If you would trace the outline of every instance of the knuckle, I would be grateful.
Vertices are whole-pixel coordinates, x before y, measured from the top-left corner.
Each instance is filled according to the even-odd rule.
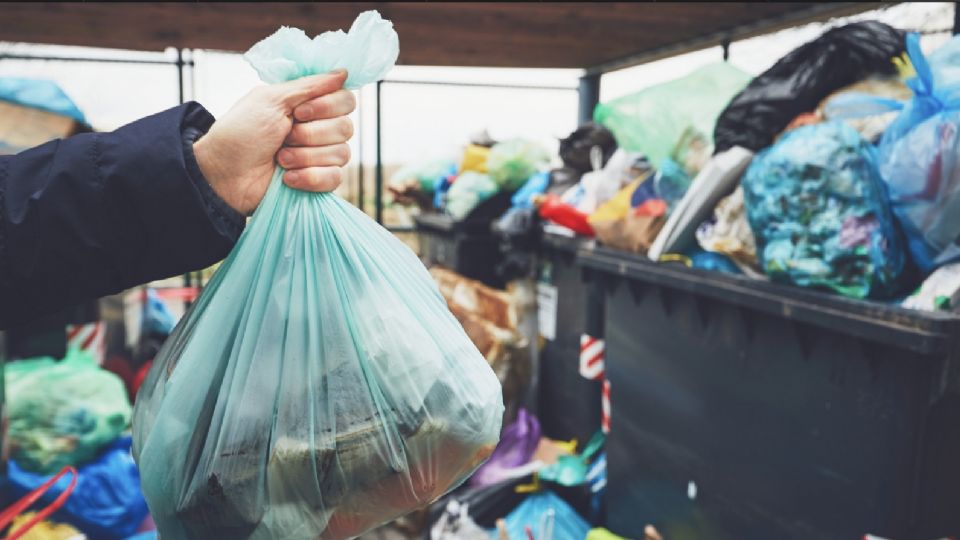
[[[352,120],[346,116],[342,116],[338,121],[337,129],[339,134],[346,140],[352,137],[354,128]]]
[[[351,150],[348,144],[343,143],[338,146],[336,150],[337,164],[341,166],[346,165],[349,161],[351,157]]]
[[[337,167],[329,169],[328,176],[329,183],[331,184],[331,188],[335,188],[341,184],[343,176],[343,171],[340,167]]]

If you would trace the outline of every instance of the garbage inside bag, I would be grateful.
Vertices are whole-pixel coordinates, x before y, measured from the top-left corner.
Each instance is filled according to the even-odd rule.
[[[689,176],[695,176],[705,167],[712,154],[712,137],[701,132],[692,126],[687,126],[670,155],[670,159],[680,167]],[[663,161],[659,167],[663,169]]]
[[[940,265],[960,258],[960,137],[960,38],[955,38],[931,55],[928,63],[920,49],[918,36],[912,33],[907,40],[910,58],[919,76],[907,82],[915,94],[885,133],[880,144],[880,173],[887,185],[893,209],[907,235],[908,245],[913,260],[922,271],[929,272]]]
[[[938,268],[929,276],[923,282],[919,289],[912,294],[900,304],[904,307],[910,309],[932,311],[957,311],[960,307],[960,263],[951,263]]]
[[[684,77],[665,83],[649,87],[638,92],[598,105],[594,111],[594,120],[613,132],[621,149],[640,152],[649,157],[654,166],[659,167],[664,158],[670,157],[685,134],[691,128],[697,133],[712,135],[718,116],[733,96],[742,90],[751,79],[750,75],[725,62],[719,62],[701,68]],[[707,153],[712,153],[713,141],[709,141],[711,150]]]
[[[436,524],[450,507],[449,502],[454,501],[458,502],[460,507],[466,506],[468,516],[477,524],[486,529],[493,528],[497,521],[513,511],[521,502],[527,498],[528,494],[516,492],[517,486],[530,482],[530,475],[525,477],[513,478],[495,484],[482,486],[471,486],[465,485],[446,495],[431,505],[429,512],[429,520],[431,524]],[[457,514],[449,515],[455,518]]]
[[[591,526],[575,510],[556,494],[551,491],[547,490],[529,496],[506,517],[506,528],[508,537],[512,539],[528,538],[526,531],[528,527],[534,538],[550,538],[554,540],[584,540]],[[497,535],[496,530],[490,531],[491,535]]]
[[[872,75],[896,75],[896,69],[891,60],[904,52],[904,33],[885,24],[875,21],[861,21],[828,30],[818,38],[794,50],[756,78],[732,99],[717,119],[713,138],[716,154],[738,145],[755,152],[771,145],[776,135],[801,113],[813,112],[821,101],[835,91]]]
[[[471,171],[467,171],[457,177],[446,194],[445,211],[457,220],[462,220],[475,208],[482,202],[488,199],[497,193],[499,189],[495,182],[487,175]]]
[[[5,368],[7,411],[9,424],[7,437],[10,449],[10,457],[27,471],[51,475],[67,465],[79,466],[95,458],[104,446],[114,441],[130,424],[131,408],[123,382],[120,378],[97,365],[91,353],[72,348],[60,362],[47,357],[7,362]]]
[[[528,412],[525,408],[520,408],[516,420],[504,429],[499,443],[488,461],[477,470],[471,478],[470,483],[475,486],[495,484],[510,477],[506,473],[529,462],[539,446],[541,433],[540,424],[536,417]]]
[[[566,138],[560,141],[559,150],[559,155],[565,166],[574,169],[582,174],[593,170],[590,154],[593,147],[600,147],[602,156],[601,167],[606,164],[617,148],[616,141],[612,132],[602,125],[593,122],[589,122],[579,127]]]
[[[501,388],[493,372],[449,310],[434,281],[413,252],[398,239],[334,193],[306,193],[286,187],[278,167],[265,196],[237,244],[166,343],[139,394],[135,411],[133,454],[140,468],[143,490],[163,540],[226,538],[235,539],[336,539],[353,537],[432,501],[467,478],[490,455],[498,440],[503,409]],[[373,21],[364,13],[348,34],[323,34],[305,51],[285,42],[285,33],[276,34],[256,47],[277,52],[276,62],[297,64],[290,77],[312,73],[300,57],[336,56],[360,63],[345,65],[357,85],[373,81],[390,66],[370,67],[381,60],[391,64],[396,56],[396,39],[391,24],[373,13]],[[369,43],[393,44],[393,50],[367,49]],[[259,55],[253,62],[273,62],[269,55]],[[342,48],[357,43],[364,54]]]
[[[726,255],[732,259],[743,272],[753,277],[757,276],[759,268],[756,251],[756,242],[748,220],[744,200],[743,187],[739,185],[734,192],[720,201],[715,208],[712,217],[701,224],[696,231],[696,237],[699,244],[704,250]]]
[[[785,135],[776,145],[758,154],[744,175],[742,183],[749,222],[756,238],[761,267],[771,279],[808,287],[826,288],[854,298],[881,297],[893,293],[904,264],[904,251],[890,211],[884,187],[877,170],[875,149],[852,128],[839,122],[800,127]]]
[[[78,528],[92,540],[124,540],[136,533],[148,514],[147,504],[142,495],[139,474],[130,453],[132,441],[129,435],[118,439],[107,447],[94,461],[79,467],[76,487],[62,508],[52,516],[55,521],[69,524]],[[8,478],[11,490],[17,497],[21,497],[44,484],[51,476],[31,473],[22,469],[15,461],[9,461]],[[40,500],[45,503],[53,502],[69,485],[71,479],[63,476]]]
[[[491,148],[487,161],[487,166],[490,177],[503,189],[513,191],[519,188],[537,172],[546,168],[550,160],[548,152],[540,145],[533,141],[521,139],[512,139],[496,144]]]

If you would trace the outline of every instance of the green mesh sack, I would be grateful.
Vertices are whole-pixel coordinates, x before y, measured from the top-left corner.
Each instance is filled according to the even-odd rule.
[[[350,538],[427,504],[458,485],[488,457],[498,441],[503,411],[501,388],[495,374],[449,310],[435,282],[414,253],[393,235],[336,194],[299,192],[284,185],[278,168],[264,197],[238,243],[163,347],[138,395],[134,418],[134,456],[141,470],[142,488],[163,540],[205,539],[309,540]],[[367,11],[348,32],[306,41],[288,29],[262,42],[247,57],[267,80],[285,80],[344,66],[349,72],[348,87],[354,88],[381,78],[397,58],[397,39],[390,23]]]
[[[725,62],[705,66],[682,78],[649,87],[632,94],[598,105],[594,111],[594,120],[611,130],[621,148],[645,154],[655,166],[659,166],[662,160],[670,156],[686,131],[702,134],[713,134],[715,121],[731,99],[748,84],[753,77]]]
[[[111,443],[128,428],[131,416],[131,408],[123,382],[115,375],[99,367],[89,352],[71,349],[63,360],[58,362],[51,358],[35,358],[6,363],[5,371],[9,430],[8,435],[11,457],[22,469],[41,474],[53,474],[66,465],[78,466],[95,458],[104,446]]]

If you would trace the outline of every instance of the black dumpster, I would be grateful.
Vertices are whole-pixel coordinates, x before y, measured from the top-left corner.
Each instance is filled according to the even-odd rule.
[[[457,221],[447,214],[422,214],[414,217],[420,246],[421,258],[427,266],[438,265],[454,271],[469,278],[475,279],[495,288],[503,288],[504,282],[495,270],[501,259],[499,241],[491,232],[491,222],[509,207],[511,193],[501,192],[483,202],[463,220]]]
[[[638,539],[645,524],[654,524],[665,538],[758,539],[856,539],[868,534],[897,539],[934,539],[960,533],[960,401],[958,367],[959,317],[945,314],[917,312],[673,265],[656,265],[641,257],[599,248],[579,251],[579,260],[605,292],[606,373],[611,383],[612,425],[608,443],[608,527],[617,534]]]
[[[580,338],[585,332],[598,337],[598,331],[588,326],[599,327],[602,323],[602,309],[597,309],[596,300],[600,298],[588,289],[594,286],[584,281],[584,271],[577,263],[577,251],[586,241],[547,233],[541,237],[538,249],[538,316],[543,345],[540,351],[537,408],[544,435],[557,440],[567,440],[576,438],[581,446],[600,428],[600,383],[586,379],[579,372]]]

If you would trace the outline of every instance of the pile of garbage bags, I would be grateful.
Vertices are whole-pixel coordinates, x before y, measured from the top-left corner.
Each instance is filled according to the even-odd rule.
[[[637,253],[656,261],[668,261],[857,298],[892,302],[919,309],[956,309],[960,291],[960,135],[960,38],[955,38],[926,58],[919,46],[919,37],[872,20],[834,28],[790,53],[754,79],[725,63],[709,65],[680,78],[596,106],[593,122],[582,126],[560,142],[560,166],[536,171],[515,193],[511,208],[494,224],[495,232],[518,247],[543,232],[595,239],[606,247]]]
[[[141,491],[139,472],[130,454],[131,440],[129,433],[132,409],[123,383],[120,378],[97,365],[91,352],[70,347],[62,360],[47,357],[9,360],[5,366],[7,433],[9,457],[2,493],[6,507],[47,483],[64,467],[74,467],[78,471],[76,483],[64,504],[46,520],[31,528],[28,534],[37,537],[87,538],[91,540],[124,540],[143,530],[148,519],[148,508]],[[50,504],[68,489],[71,477],[66,475],[55,482],[40,498],[42,505]],[[14,526],[28,521],[25,513],[15,521]]]

